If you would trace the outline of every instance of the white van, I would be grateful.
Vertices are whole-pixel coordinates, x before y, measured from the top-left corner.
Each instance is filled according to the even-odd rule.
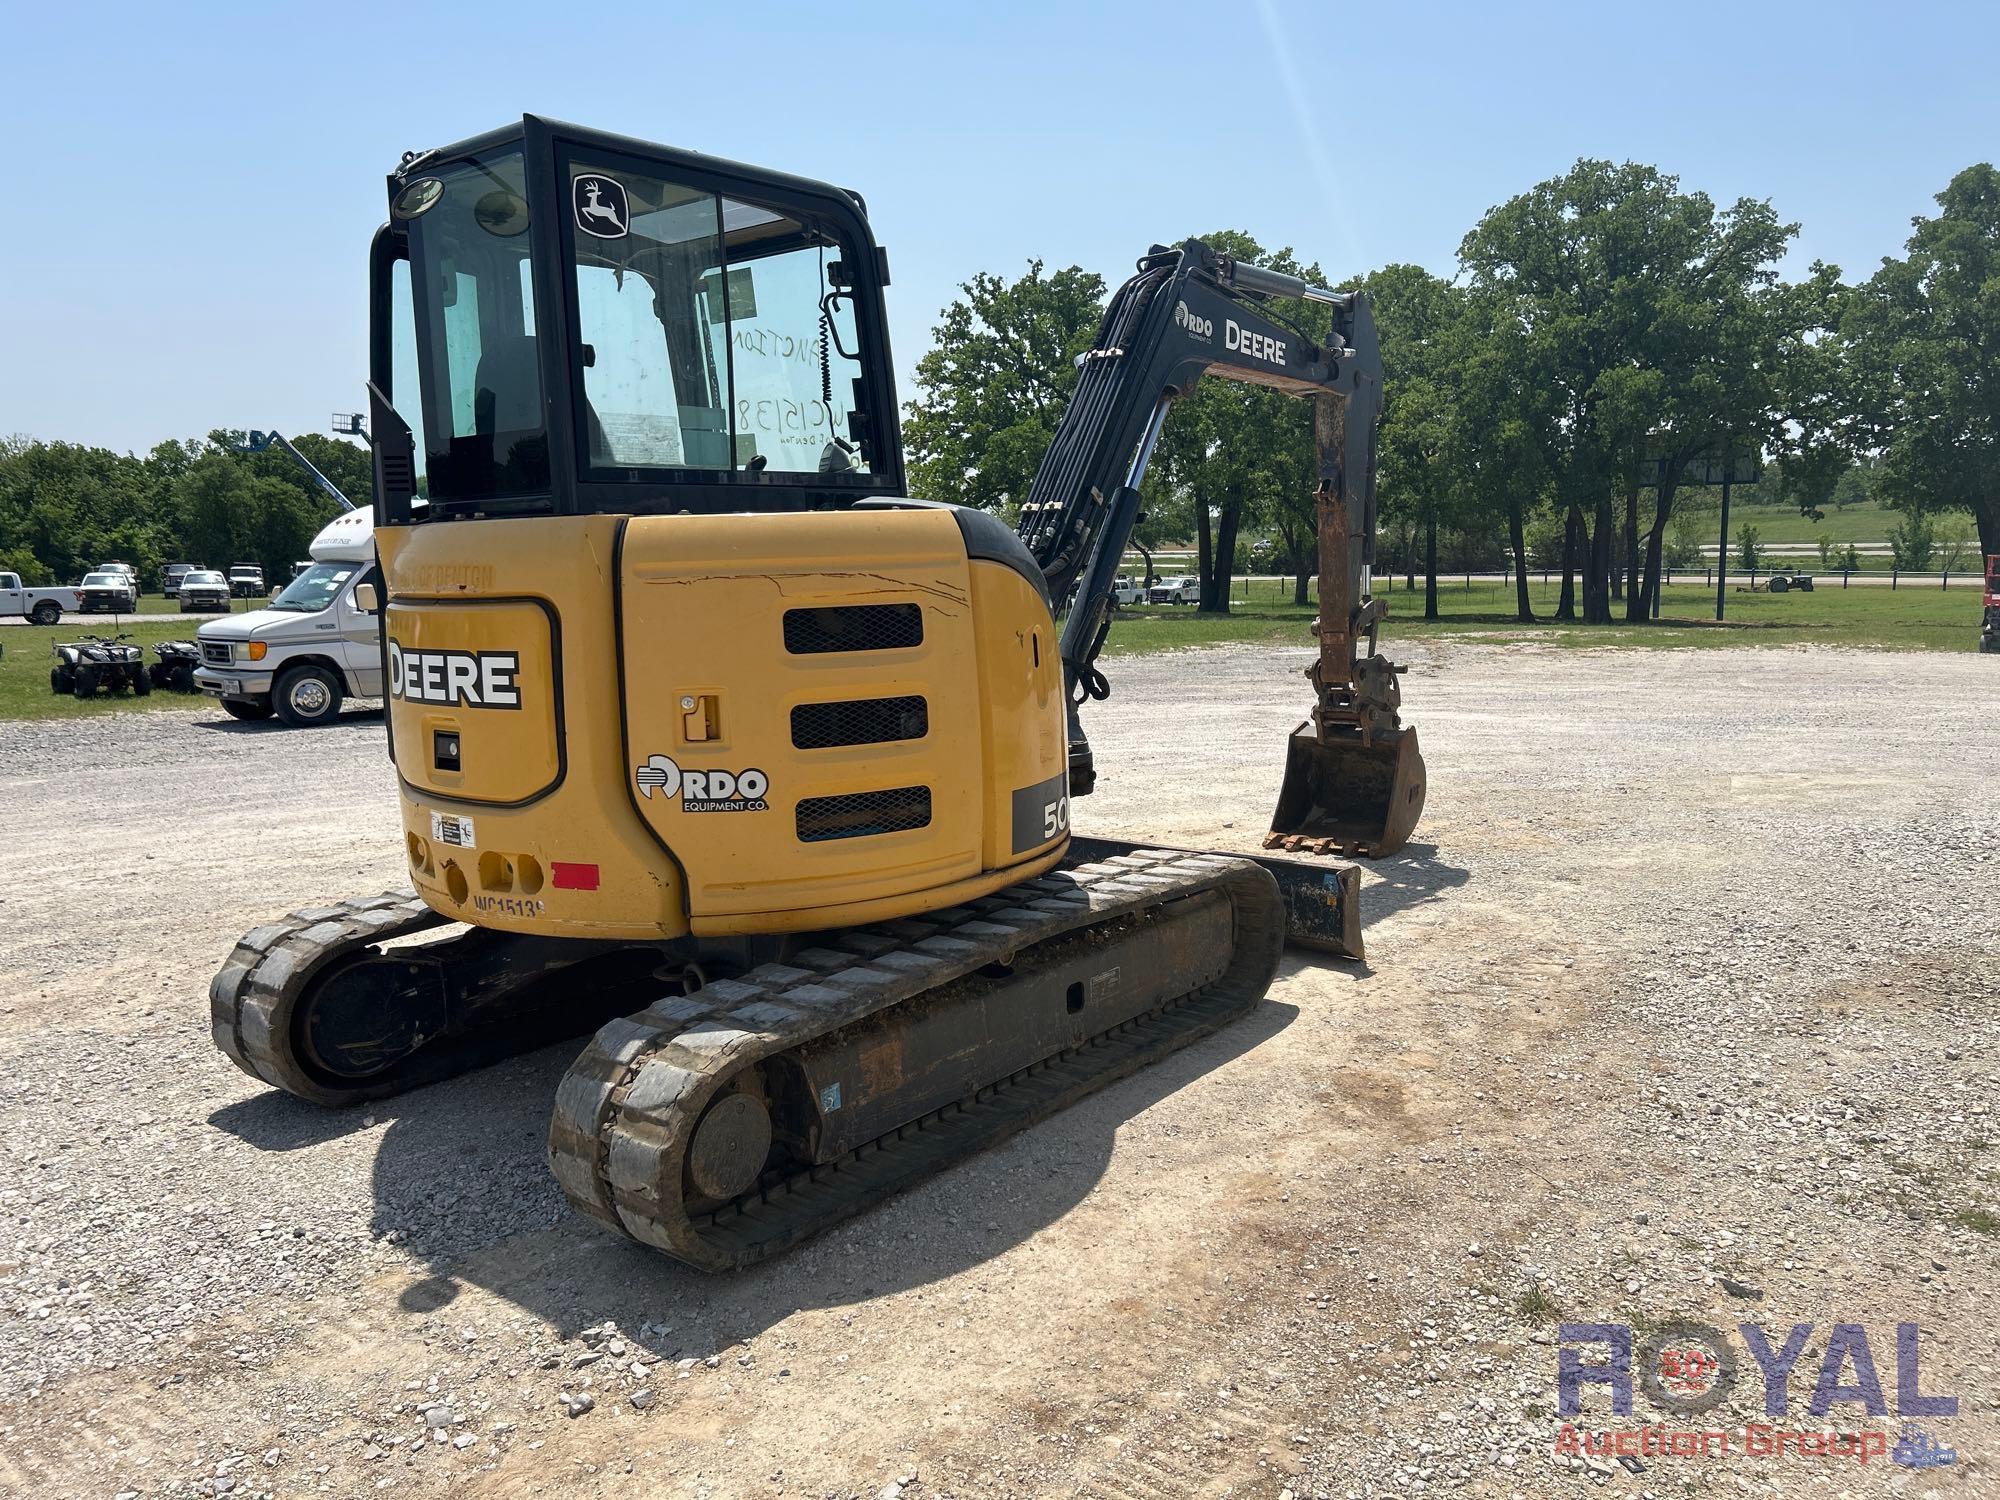
[[[293,727],[324,723],[336,717],[345,696],[380,697],[383,691],[378,621],[381,583],[374,550],[372,509],[357,509],[342,514],[321,531],[310,546],[312,563],[264,608],[201,625],[197,635],[202,660],[194,682],[239,720],[264,720],[275,714]],[[369,609],[355,595],[365,584]]]

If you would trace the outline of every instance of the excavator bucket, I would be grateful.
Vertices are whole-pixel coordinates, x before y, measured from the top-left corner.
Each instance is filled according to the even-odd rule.
[[[1301,725],[1289,739],[1285,775],[1265,848],[1377,858],[1395,853],[1406,844],[1420,816],[1425,799],[1426,771],[1414,727],[1376,734],[1365,744],[1360,736],[1322,738],[1311,723]]]

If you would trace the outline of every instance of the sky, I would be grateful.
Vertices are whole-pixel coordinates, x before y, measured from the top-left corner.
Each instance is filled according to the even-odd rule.
[[[1895,252],[1954,172],[2000,152],[2000,5],[1843,3],[1439,4],[1025,0],[976,7],[941,3],[584,6],[500,1],[263,7],[156,3],[16,6],[0,30],[0,123],[12,145],[0,167],[0,431],[136,450],[224,426],[324,432],[333,411],[364,409],[366,246],[385,212],[384,176],[404,150],[443,145],[533,113],[829,180],[862,191],[891,260],[890,317],[902,398],[940,310],[972,273],[1080,264],[1116,283],[1151,243],[1230,226],[1344,276],[1398,260],[1454,275],[1459,241],[1485,211],[1586,156],[1652,163],[1719,201],[1764,197],[1801,228],[1787,270],[1824,258],[1858,279]]]

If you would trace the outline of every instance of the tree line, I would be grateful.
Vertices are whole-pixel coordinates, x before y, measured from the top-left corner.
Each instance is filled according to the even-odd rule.
[[[1761,466],[1751,498],[1782,501],[1812,518],[1864,495],[1901,512],[1895,551],[1925,556],[1934,516],[1969,513],[1982,552],[2000,553],[2000,173],[1984,162],[1955,175],[1903,248],[1860,282],[1819,261],[1788,281],[1778,267],[1800,231],[1761,199],[1722,205],[1654,167],[1588,159],[1490,210],[1464,237],[1452,278],[1400,263],[1340,281],[1237,230],[1198,236],[1237,257],[1370,294],[1382,345],[1386,393],[1377,459],[1385,570],[1426,577],[1426,613],[1434,616],[1441,547],[1512,565],[1519,618],[1533,620],[1526,575],[1535,565],[1561,570],[1557,618],[1647,620],[1666,566],[1685,566],[1700,543],[1688,523],[1702,486],[1724,462]],[[1103,278],[1074,266],[1051,273],[1036,261],[1014,281],[982,272],[944,312],[918,372],[905,430],[914,492],[1005,510],[1022,499],[1053,434],[1107,296]],[[1310,414],[1307,404],[1225,380],[1207,380],[1174,407],[1146,482],[1146,514],[1136,544],[1195,543],[1205,610],[1227,610],[1231,575],[1260,560],[1296,572],[1295,597],[1303,603],[1314,555]],[[1317,338],[1327,329],[1325,309],[1281,300],[1275,310]]]
[[[205,439],[161,441],[143,457],[104,448],[15,437],[0,440],[0,570],[18,572],[31,585],[74,584],[88,570],[106,561],[129,561],[139,570],[143,587],[157,587],[161,566],[172,561],[198,562],[221,570],[238,562],[256,562],[273,582],[286,578],[318,532],[339,510],[283,451],[236,452],[219,430]],[[309,433],[294,444],[352,501],[368,504],[371,460],[366,448]]]
[[[1777,269],[1799,231],[1762,199],[1721,206],[1654,167],[1587,160],[1490,210],[1464,237],[1453,277],[1400,263],[1332,283],[1321,267],[1234,230],[1200,236],[1236,257],[1371,295],[1386,369],[1378,464],[1383,570],[1426,577],[1426,613],[1435,614],[1439,567],[1510,565],[1520,618],[1530,621],[1529,570],[1561,570],[1558,618],[1647,619],[1666,565],[1686,566],[1699,546],[1700,482],[1721,458],[1761,460],[1756,499],[1778,499],[1811,516],[1866,495],[1902,513],[1892,537],[1899,560],[1933,555],[1934,517],[1969,514],[1982,552],[2000,554],[2000,173],[1984,162],[1955,175],[1897,256],[1854,284],[1821,262],[1789,281]],[[336,509],[282,452],[236,453],[218,431],[201,440],[162,442],[144,456],[58,442],[0,439],[0,566],[38,583],[71,582],[99,561],[131,561],[150,584],[165,561],[256,562],[279,578]],[[914,493],[1006,511],[1021,500],[1053,436],[1107,299],[1103,278],[1074,266],[1051,272],[1036,261],[1017,279],[975,274],[936,325],[904,426]],[[1232,576],[1248,568],[1290,571],[1303,604],[1316,551],[1309,407],[1260,388],[1209,379],[1175,404],[1149,472],[1138,548],[1193,542],[1206,610],[1227,610]],[[297,446],[357,501],[370,491],[366,449],[309,434]],[[1280,299],[1272,309],[1311,337],[1325,338],[1328,309]]]

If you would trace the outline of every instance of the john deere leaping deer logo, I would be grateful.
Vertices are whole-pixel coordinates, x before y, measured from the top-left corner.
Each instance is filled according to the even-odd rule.
[[[613,239],[625,237],[629,228],[629,203],[623,184],[607,176],[584,174],[573,179],[573,199],[575,222],[579,230],[598,238]]]

